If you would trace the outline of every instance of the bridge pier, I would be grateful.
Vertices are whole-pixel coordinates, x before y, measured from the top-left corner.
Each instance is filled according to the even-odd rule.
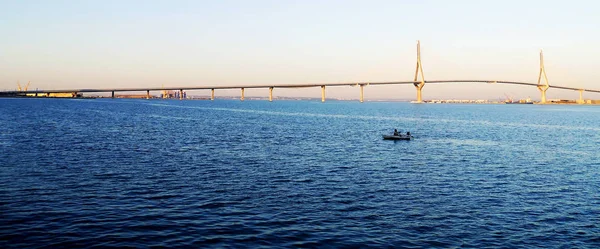
[[[422,103],[422,88],[424,87],[424,83],[419,83],[421,84],[415,84],[415,85],[417,92],[417,103]]]
[[[147,90],[146,93],[146,99],[150,99],[150,90]]]
[[[111,98],[113,98],[114,100],[115,96],[115,91],[112,91],[111,94]]]
[[[545,85],[538,85],[538,89],[540,90],[541,94],[541,99],[540,104],[545,104],[547,103],[546,92],[549,88],[549,86]]]
[[[240,100],[243,101],[244,101],[244,88],[241,88],[241,95]]]
[[[362,83],[360,86],[360,103],[363,103],[364,101],[364,86]]]
[[[325,102],[325,87],[323,84],[321,87],[321,98],[322,96],[321,101],[324,102]]]
[[[273,98],[273,87],[269,87],[269,102],[272,102]]]
[[[215,98],[214,95],[215,97],[214,93],[215,91],[214,87],[212,90],[211,88],[211,95],[210,99],[212,102]]]
[[[183,100],[183,91],[181,88],[179,91],[179,99],[182,100]]]
[[[583,98],[583,92],[586,91],[582,89],[580,90],[579,91],[579,96],[580,96],[578,101],[576,102],[579,104],[584,104],[585,102]]]

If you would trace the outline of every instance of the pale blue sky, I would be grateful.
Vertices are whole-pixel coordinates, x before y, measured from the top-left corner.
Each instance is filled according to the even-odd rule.
[[[239,83],[256,84],[413,80],[416,40],[421,40],[425,79],[468,79],[537,81],[539,48],[544,48],[546,68],[551,84],[600,89],[600,30],[599,4],[595,1],[286,1],[0,1],[0,89],[16,89],[16,81],[32,81],[32,88],[96,88],[152,86],[230,85]],[[539,98],[536,88],[485,84],[441,85],[425,85],[424,98],[502,98],[505,93],[519,97]],[[415,91],[413,86],[373,86],[365,89],[365,97],[414,97]],[[356,87],[328,88],[328,97],[359,97]],[[276,90],[275,95],[319,96],[320,88],[296,90]],[[549,98],[578,97],[577,93],[552,89],[548,91]],[[249,91],[247,95],[265,95],[265,89]],[[600,99],[589,92],[586,97]]]

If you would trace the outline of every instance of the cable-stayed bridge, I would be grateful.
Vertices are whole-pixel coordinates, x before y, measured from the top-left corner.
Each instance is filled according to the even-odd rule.
[[[493,80],[473,80],[469,79],[455,80],[425,80],[421,61],[420,48],[420,42],[417,42],[417,61],[414,79],[410,81],[365,82],[325,83],[285,84],[266,84],[262,85],[244,84],[240,84],[229,86],[206,85],[194,86],[168,87],[146,87],[124,88],[86,89],[60,89],[38,90],[14,91],[8,91],[0,92],[0,97],[6,96],[27,97],[46,97],[52,94],[69,93],[74,97],[82,93],[110,93],[113,98],[115,97],[115,92],[146,92],[146,98],[149,99],[151,91],[179,91],[179,97],[183,100],[183,91],[194,90],[211,90],[211,100],[215,99],[215,90],[224,89],[241,89],[240,99],[244,101],[244,90],[260,88],[269,89],[269,101],[273,101],[273,90],[276,88],[296,88],[321,87],[321,101],[325,101],[326,87],[345,86],[360,86],[360,102],[364,102],[364,87],[371,85],[400,85],[407,84],[415,86],[417,94],[415,103],[423,103],[422,93],[423,87],[427,84],[454,83],[476,83],[507,84],[529,86],[538,88],[541,95],[541,104],[547,103],[546,95],[546,91],[551,88],[576,91],[580,92],[580,97],[577,103],[583,103],[583,92],[600,93],[600,90],[596,89],[579,88],[555,85],[550,85],[546,75],[544,64],[543,52],[540,50],[540,70],[537,82],[528,82]]]

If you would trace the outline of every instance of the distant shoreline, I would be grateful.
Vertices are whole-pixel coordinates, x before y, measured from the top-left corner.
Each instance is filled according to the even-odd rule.
[[[539,105],[600,105],[600,100],[592,100],[588,99],[583,103],[577,103],[577,100],[564,99],[550,100],[546,104],[542,104],[538,102],[528,103],[506,103],[505,101],[489,100],[474,100],[466,99],[462,100],[452,99],[446,100],[424,100],[423,103],[414,103],[417,104],[504,104],[525,105],[530,104]],[[84,96],[70,97],[56,97],[34,96],[0,96],[0,98],[23,98],[46,99],[111,99],[111,96],[106,96],[82,95]],[[278,97],[273,99],[273,101],[321,101],[321,98],[315,97]],[[411,99],[370,99],[363,102],[397,102],[410,103],[415,101]],[[114,99],[146,99],[145,96],[137,95],[126,95],[122,96],[116,95]],[[244,97],[244,101],[268,101],[268,97],[252,96]],[[182,100],[203,100],[210,101],[210,96],[188,96]],[[214,98],[217,100],[240,100],[240,96],[221,96]],[[360,99],[330,98],[326,98],[325,101],[345,101],[358,102]],[[179,98],[161,98],[158,96],[150,96],[150,99],[159,100],[179,100]]]

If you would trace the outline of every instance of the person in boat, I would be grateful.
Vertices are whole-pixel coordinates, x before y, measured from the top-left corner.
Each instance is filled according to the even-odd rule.
[[[396,136],[400,135],[399,134],[397,130],[398,129],[394,129],[393,135]]]
[[[410,132],[407,132],[406,135],[409,136],[410,136]]]

